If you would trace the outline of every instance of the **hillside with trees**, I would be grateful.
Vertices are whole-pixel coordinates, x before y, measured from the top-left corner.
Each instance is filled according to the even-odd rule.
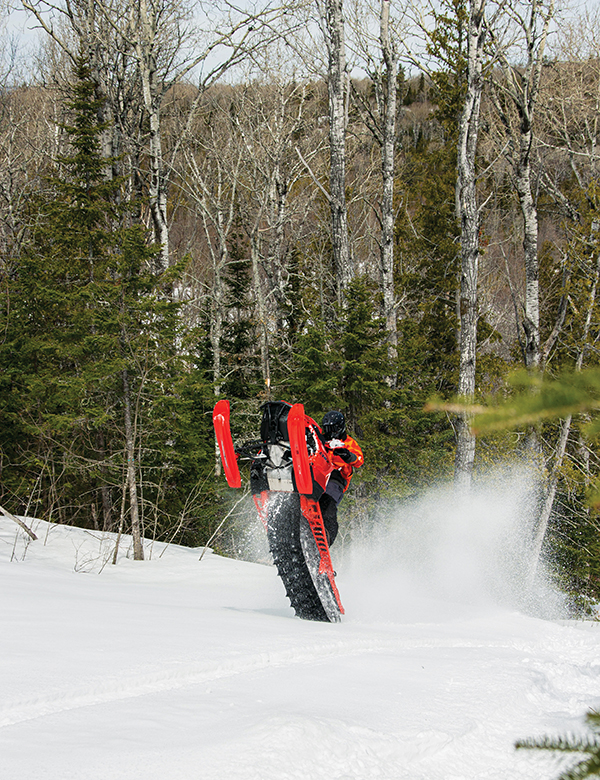
[[[331,1],[247,8],[147,0],[99,0],[70,4],[22,2],[40,33],[36,71],[26,70],[5,42],[0,112],[0,505],[14,514],[193,545],[205,544],[232,509],[216,455],[210,412],[219,397],[231,400],[238,439],[255,438],[264,400],[300,401],[317,421],[328,408],[342,409],[367,458],[341,516],[345,536],[367,532],[390,503],[404,500],[438,481],[452,480],[463,493],[493,468],[517,461],[540,475],[532,490],[539,512],[531,532],[532,557],[547,554],[556,562],[556,575],[582,607],[600,595],[599,521],[585,499],[598,470],[598,442],[582,435],[589,413],[503,433],[472,434],[468,412],[426,411],[429,399],[498,400],[513,392],[505,377],[515,368],[550,375],[597,365],[600,316],[597,298],[600,279],[598,149],[600,110],[600,16],[588,11],[579,16],[549,0],[498,4],[485,0],[445,0],[440,6]],[[221,552],[236,553],[226,537],[213,541]]]

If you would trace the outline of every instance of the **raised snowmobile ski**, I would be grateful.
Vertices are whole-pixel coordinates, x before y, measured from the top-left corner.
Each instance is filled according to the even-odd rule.
[[[312,494],[313,490],[313,482],[311,474],[306,441],[305,432],[305,418],[303,404],[296,404],[288,411],[287,424],[291,454],[297,491],[303,494]]]
[[[265,403],[262,408],[261,438],[234,448],[229,427],[229,402],[218,401],[213,416],[219,449],[228,461],[223,465],[228,483],[232,488],[242,485],[237,461],[232,465],[231,454],[250,460],[250,484],[258,514],[265,527],[273,559],[297,617],[310,620],[339,622],[344,611],[336,584],[327,538],[318,500],[325,490],[330,475],[334,468],[322,439],[319,426],[305,414],[302,404],[291,405],[282,401]]]
[[[241,477],[234,448],[230,430],[230,404],[228,400],[220,400],[215,406],[213,412],[213,423],[222,463],[229,486],[233,488],[237,488],[241,487]]]

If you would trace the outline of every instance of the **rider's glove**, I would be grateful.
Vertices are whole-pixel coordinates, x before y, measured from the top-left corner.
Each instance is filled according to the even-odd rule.
[[[349,464],[353,462],[358,458],[346,448],[337,448],[333,450],[334,455],[340,457],[344,462]]]

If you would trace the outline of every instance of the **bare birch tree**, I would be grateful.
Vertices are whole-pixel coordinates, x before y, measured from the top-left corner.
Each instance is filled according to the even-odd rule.
[[[546,189],[564,211],[566,224],[572,226],[566,230],[567,250],[572,268],[568,270],[569,285],[563,282],[564,290],[555,325],[541,347],[540,366],[545,367],[558,340],[565,341],[566,314],[567,306],[571,312],[570,319],[578,321],[568,323],[575,337],[569,350],[574,360],[575,371],[581,371],[597,351],[598,315],[598,297],[600,290],[600,259],[598,247],[600,225],[595,216],[597,209],[596,181],[598,160],[597,135],[599,127],[600,93],[600,14],[596,11],[586,10],[561,26],[556,46],[557,62],[545,71],[544,81],[540,84],[539,111],[542,128],[538,134],[538,145],[547,156],[540,174]],[[548,473],[539,513],[532,531],[530,585],[534,580],[552,512],[574,419],[570,415],[562,420],[554,451],[548,465]],[[561,190],[561,181],[570,177],[577,183],[577,193],[583,204]],[[585,221],[582,212],[590,210]],[[575,279],[581,280],[576,288]]]
[[[373,86],[375,104],[374,109],[367,95],[353,85],[352,93],[363,119],[380,149],[381,159],[381,188],[373,206],[380,226],[379,245],[379,272],[383,303],[383,315],[386,324],[389,357],[393,360],[397,354],[397,307],[394,283],[394,232],[395,216],[394,193],[399,63],[399,55],[397,43],[398,31],[391,16],[391,0],[381,0],[379,12],[379,32],[376,46],[369,33],[369,17],[362,14],[362,6],[353,12],[350,24],[354,46],[359,62],[364,62],[367,74]],[[390,376],[390,383],[394,384],[395,378]]]
[[[457,154],[456,210],[461,229],[461,262],[459,347],[460,355],[458,393],[469,401],[474,398],[477,342],[480,209],[477,192],[476,158],[480,124],[480,111],[484,80],[485,43],[488,30],[486,15],[486,0],[470,0],[467,39],[467,58],[466,93],[460,118]],[[470,487],[476,442],[466,414],[461,414],[457,421],[457,440],[455,462],[455,483],[459,489],[467,491]]]
[[[346,195],[346,121],[347,99],[349,82],[346,64],[345,24],[343,6],[343,0],[316,0],[322,34],[325,42],[328,56],[327,78],[329,101],[330,178],[331,231],[333,259],[339,299],[343,299],[344,294],[354,275],[353,261],[349,240]]]
[[[396,143],[396,137],[398,54],[391,32],[390,17],[390,0],[382,0],[380,16],[380,41],[385,70],[382,80],[381,101],[381,113],[384,119],[381,144],[382,166],[382,191],[381,214],[382,227],[381,244],[381,279],[385,322],[388,335],[390,357],[396,357],[397,342],[396,299],[394,285],[394,170]]]
[[[212,356],[212,370],[215,396],[220,396],[223,379],[222,362],[222,344],[226,303],[225,278],[229,262],[229,245],[236,209],[243,151],[235,142],[229,110],[229,100],[224,99],[222,104],[218,96],[205,107],[209,117],[203,129],[200,125],[202,114],[196,117],[197,121],[187,143],[182,150],[181,163],[178,167],[180,186],[184,189],[193,210],[199,216],[202,235],[202,245],[206,250],[209,261],[206,274],[197,262],[191,269],[192,276],[193,298],[207,299],[210,307],[209,334]]]
[[[511,47],[507,48],[501,44],[496,46],[495,54],[502,68],[502,80],[495,79],[495,88],[500,97],[496,97],[495,104],[505,132],[509,151],[509,161],[512,168],[516,190],[522,215],[525,276],[525,292],[521,325],[524,336],[524,361],[527,368],[538,368],[541,360],[538,240],[539,227],[535,193],[532,182],[532,159],[535,150],[534,139],[534,122],[537,109],[545,50],[550,23],[554,15],[554,0],[538,1],[507,4],[507,11],[517,29],[517,42],[519,49],[514,63],[510,61]],[[516,115],[516,122],[512,119],[510,107]],[[518,55],[522,52],[526,56],[523,62]]]
[[[243,152],[244,165],[240,189],[240,217],[249,241],[254,301],[258,326],[258,342],[260,346],[262,379],[268,394],[271,386],[271,351],[273,342],[283,329],[282,320],[284,307],[289,304],[287,288],[291,277],[287,262],[291,243],[290,224],[302,209],[306,199],[304,194],[291,199],[291,192],[305,174],[305,156],[323,146],[320,132],[307,127],[307,82],[302,79],[291,78],[289,83],[273,75],[267,79],[255,81],[251,88],[240,91],[240,99],[235,112],[235,126]]]
[[[247,56],[252,49],[278,35],[270,26],[281,10],[266,7],[257,11],[240,10],[225,2],[226,12],[219,14],[219,3],[210,5],[209,33],[201,33],[194,16],[197,8],[184,0],[78,0],[74,2],[45,0],[22,0],[24,7],[53,40],[73,59],[83,50],[90,55],[94,73],[101,88],[101,97],[106,98],[106,120],[118,126],[126,126],[132,114],[137,118],[137,131],[127,133],[130,140],[138,138],[139,148],[147,141],[139,118],[145,117],[148,123],[147,148],[135,149],[135,174],[139,182],[145,178],[145,165],[139,161],[144,155],[148,161],[147,193],[152,228],[156,242],[161,246],[158,270],[164,270],[170,263],[168,196],[172,163],[165,159],[163,121],[164,100],[169,91],[193,73],[198,73],[197,99],[190,108],[191,117],[204,90]],[[172,158],[180,144],[176,142],[169,154]]]

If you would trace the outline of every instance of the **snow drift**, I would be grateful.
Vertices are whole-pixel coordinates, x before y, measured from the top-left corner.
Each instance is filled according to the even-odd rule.
[[[514,751],[516,738],[578,730],[585,710],[600,703],[600,633],[596,623],[560,619],[560,601],[540,582],[537,601],[552,600],[545,619],[524,614],[519,603],[523,555],[518,540],[519,523],[525,523],[523,492],[497,485],[497,492],[475,495],[468,507],[458,508],[443,490],[381,522],[378,535],[356,547],[339,565],[338,582],[348,617],[339,625],[304,622],[294,617],[273,567],[206,554],[200,562],[200,550],[146,543],[152,559],[137,563],[122,555],[117,566],[109,564],[115,538],[68,527],[34,523],[41,540],[29,544],[12,522],[0,518],[0,586],[2,590],[0,645],[0,776],[22,780],[293,780],[524,780],[553,778],[557,769],[550,758]]]

